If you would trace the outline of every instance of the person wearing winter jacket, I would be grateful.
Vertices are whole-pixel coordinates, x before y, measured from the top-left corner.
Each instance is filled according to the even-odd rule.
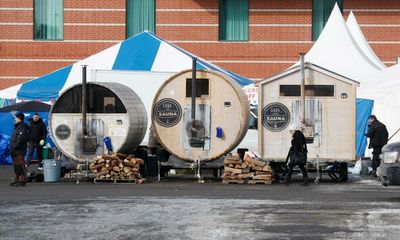
[[[377,119],[375,115],[371,115],[368,119],[368,131],[365,135],[369,138],[370,138],[369,149],[373,148],[372,156],[373,154],[372,163],[373,175],[376,176],[376,171],[380,164],[380,160],[379,156],[382,152],[382,150],[383,146],[387,144],[388,140],[388,132],[386,126]]]
[[[307,162],[307,151],[308,153],[305,137],[301,131],[299,126],[293,123],[289,128],[290,134],[292,135],[291,146],[289,150],[288,155],[287,161],[288,171],[285,177],[284,183],[289,186],[291,178],[293,172],[293,168],[297,165],[301,171],[303,176],[303,180],[302,185],[307,186],[308,184],[308,175],[305,166]]]
[[[43,146],[45,142],[45,140],[47,136],[47,130],[45,124],[41,118],[40,118],[38,113],[34,113],[32,120],[30,120],[29,129],[30,127],[29,147],[29,151],[26,164],[29,166],[36,148],[37,158],[39,165],[38,169],[42,171],[43,164],[42,166],[43,154]]]
[[[24,115],[21,111],[14,114],[15,119],[14,130],[10,142],[10,152],[13,162],[14,169],[15,175],[15,181],[9,184],[12,186],[25,186],[26,184],[27,170],[26,170],[24,158],[26,154],[27,148],[27,144],[29,137],[29,129],[28,125],[24,123]]]

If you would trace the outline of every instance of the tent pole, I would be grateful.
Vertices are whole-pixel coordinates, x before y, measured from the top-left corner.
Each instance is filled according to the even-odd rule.
[[[191,107],[192,111],[191,112],[191,120],[193,125],[194,125],[195,121],[196,109],[196,65],[197,59],[198,58],[194,57],[192,59],[192,85],[191,94],[192,92]],[[193,127],[195,126],[191,126]]]
[[[302,127],[305,126],[305,68],[304,58],[305,54],[304,53],[300,53],[300,65],[301,83],[300,89],[301,103],[301,123]]]
[[[87,136],[86,116],[87,114],[87,86],[86,81],[87,65],[82,65],[82,132],[83,136]]]

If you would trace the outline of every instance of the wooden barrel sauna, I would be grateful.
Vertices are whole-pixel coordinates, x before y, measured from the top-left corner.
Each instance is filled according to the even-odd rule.
[[[94,155],[100,155],[108,152],[103,139],[107,137],[111,140],[111,144],[114,152],[129,153],[135,150],[143,140],[147,129],[147,116],[144,104],[135,92],[130,88],[124,85],[118,83],[108,82],[97,83],[89,82],[87,85],[87,134],[96,138],[96,147]],[[53,106],[49,114],[49,123],[51,135],[58,149],[69,158],[76,160],[84,160],[88,156],[82,149],[82,144],[81,140],[83,136],[82,129],[82,84],[77,84],[63,92]]]
[[[153,101],[152,114],[152,123],[156,137],[158,138],[162,146],[166,148],[170,153],[184,160],[195,161],[207,161],[216,159],[226,154],[234,149],[241,141],[244,137],[247,131],[249,112],[249,103],[246,95],[240,87],[233,79],[226,75],[207,70],[197,70],[196,77],[196,87],[195,116],[192,120],[192,70],[187,70],[176,74],[167,80],[160,88]]]

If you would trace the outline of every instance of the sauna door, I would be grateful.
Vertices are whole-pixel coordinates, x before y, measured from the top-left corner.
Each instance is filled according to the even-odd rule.
[[[210,150],[211,114],[211,106],[204,104],[200,104],[196,106],[196,114],[194,123],[191,122],[191,105],[186,105],[184,109],[183,124],[184,124],[182,130],[183,148],[186,150],[197,149]]]

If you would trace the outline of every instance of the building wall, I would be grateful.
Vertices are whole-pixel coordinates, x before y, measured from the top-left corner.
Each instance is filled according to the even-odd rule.
[[[226,42],[218,41],[218,0],[156,0],[156,34],[199,56],[246,77],[256,80],[272,75],[290,66],[297,61],[300,52],[307,52],[312,45],[311,36],[312,21],[311,0],[249,0],[249,40],[245,42]],[[126,0],[93,0],[89,1],[73,0],[64,0],[64,41],[33,41],[33,0],[2,0],[0,4],[0,89],[14,85],[48,73],[87,57],[113,45],[125,39]],[[352,9],[367,39],[379,57],[388,65],[394,64],[396,58],[400,53],[400,0],[344,0],[344,14],[346,19]]]

